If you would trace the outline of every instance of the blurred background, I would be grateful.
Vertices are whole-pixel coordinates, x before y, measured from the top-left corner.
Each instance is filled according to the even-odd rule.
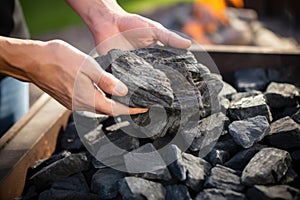
[[[119,0],[118,2],[127,12],[137,13],[152,19],[158,21],[168,28],[184,34],[194,39],[198,44],[209,45],[235,45],[265,47],[285,49],[299,48],[300,36],[300,3],[296,0],[189,0]],[[84,52],[89,53],[94,47],[93,39],[87,28],[77,14],[62,0],[21,0],[24,13],[32,38],[41,40],[60,39],[64,40]],[[37,99],[41,93],[37,88],[31,86],[32,93],[31,98],[31,104]]]

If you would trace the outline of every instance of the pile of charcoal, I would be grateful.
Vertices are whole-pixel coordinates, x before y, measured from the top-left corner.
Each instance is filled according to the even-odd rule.
[[[104,56],[96,58],[99,64],[126,84],[130,90],[126,97],[112,97],[117,101],[133,107],[146,107],[151,109],[147,113],[130,116],[111,117],[84,112],[74,112],[65,130],[60,133],[55,153],[48,159],[39,161],[29,170],[25,188],[21,199],[57,200],[124,199],[174,200],[205,199],[254,199],[300,199],[300,111],[299,104],[300,96],[299,89],[294,85],[282,82],[272,73],[262,69],[237,72],[234,87],[223,81],[221,76],[210,72],[208,68],[199,63],[191,52],[167,47],[154,47],[129,51],[113,50]]]

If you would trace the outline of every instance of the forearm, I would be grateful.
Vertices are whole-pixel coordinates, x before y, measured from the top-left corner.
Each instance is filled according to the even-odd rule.
[[[28,81],[30,80],[30,76],[28,73],[29,71],[34,70],[33,67],[37,66],[36,62],[41,59],[40,54],[42,53],[41,48],[47,44],[45,42],[29,40],[25,40],[17,39],[6,37],[0,37],[0,72],[11,76],[21,80]]]

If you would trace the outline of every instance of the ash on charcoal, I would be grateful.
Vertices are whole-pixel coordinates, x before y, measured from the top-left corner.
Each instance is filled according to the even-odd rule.
[[[51,189],[43,191],[39,196],[39,200],[78,200],[99,200],[99,196],[95,194],[91,193],[87,193],[78,191],[67,190],[55,189]]]
[[[270,126],[266,117],[264,116],[255,116],[257,117],[248,118],[244,120],[236,121],[232,122],[229,126],[229,132],[232,136],[237,144],[241,145],[242,147],[247,148],[251,147],[254,143],[261,141],[269,132],[270,130]]]
[[[165,187],[166,189],[166,194],[165,199],[168,200],[175,200],[173,199],[180,200],[191,200],[191,198],[188,190],[186,186],[184,185],[169,185]]]
[[[234,73],[235,79],[235,84],[238,91],[248,91],[255,90],[264,91],[269,83],[272,81],[279,80],[279,72],[271,69],[267,70],[266,70],[262,68],[253,68],[249,69],[245,69],[239,70]]]
[[[126,170],[127,171],[141,177],[148,179],[155,179],[168,181],[172,179],[171,175],[169,171],[165,162],[159,153],[151,143],[148,143],[126,154],[124,157],[125,162]]]
[[[196,196],[195,200],[202,200],[206,199],[213,200],[229,200],[227,199],[234,200],[246,200],[246,196],[244,194],[240,193],[227,189],[217,189],[211,188],[213,189],[206,189],[201,192]]]
[[[223,131],[225,125],[228,124],[229,120],[228,119],[223,113],[219,112],[211,115],[205,118],[200,120],[199,125],[191,129],[186,129],[184,134],[186,137],[190,137],[194,138],[194,139],[190,147],[191,151],[199,151],[199,157],[204,157],[213,147],[221,135]]]
[[[223,190],[228,189],[238,192],[243,192],[245,188],[241,183],[241,177],[240,179],[241,173],[239,172],[221,165],[217,165],[217,166],[212,168],[210,174],[207,178],[204,184],[204,188],[210,188],[225,189]]]
[[[124,178],[126,174],[122,172],[109,168],[105,168],[107,169],[101,169],[99,170],[93,175],[91,185],[91,189],[94,193],[98,194],[101,199],[112,199],[116,197],[117,197],[119,189],[119,181],[123,179]]]
[[[279,199],[284,200],[288,200],[299,199],[300,197],[300,190],[289,186],[287,185],[264,186],[262,185],[255,185],[247,191],[247,198],[250,200],[264,200],[266,199],[271,200],[275,200]]]
[[[267,121],[272,121],[272,116],[269,108],[264,97],[265,96],[261,94],[259,95],[242,98],[238,100],[232,100],[229,109],[228,109],[230,117],[234,120],[242,120],[248,118],[254,117],[258,115],[266,116],[265,117],[269,120]]]
[[[164,200],[166,192],[165,189],[162,184],[151,181],[136,177],[126,177],[120,181],[119,191],[121,195],[124,200],[130,200],[134,199],[141,200]]]
[[[278,108],[296,106],[297,104],[297,98],[300,96],[299,91],[294,85],[286,83],[279,83],[273,82],[271,83],[270,83],[265,93],[266,98],[268,105],[272,108]]]
[[[274,148],[265,148],[256,153],[255,155],[250,161],[245,168],[242,173],[242,183],[249,186],[259,184],[265,184],[278,183],[285,174],[286,174],[291,163],[291,159],[290,154],[286,151]]]
[[[271,129],[269,135],[271,136],[266,137],[266,139],[270,145],[276,147],[285,149],[296,148],[300,148],[300,125],[288,116],[286,117],[278,120],[272,123],[271,124]]]
[[[236,154],[229,160],[226,162],[225,162],[224,166],[228,167],[235,170],[239,170],[242,171],[249,162],[253,156],[263,148],[265,147],[257,144],[247,149],[240,151]]]

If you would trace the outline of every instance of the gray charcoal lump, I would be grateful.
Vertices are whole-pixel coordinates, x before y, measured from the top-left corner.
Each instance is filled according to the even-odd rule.
[[[242,173],[242,183],[249,186],[257,184],[271,184],[278,183],[281,179],[287,173],[288,169],[291,164],[291,158],[290,154],[286,151],[274,148],[264,148],[257,153],[250,161],[245,168]]]
[[[300,125],[293,120],[293,119],[288,116],[283,118],[282,118],[272,123],[271,124],[270,136],[267,137],[267,141],[273,146],[280,148],[287,149],[296,148],[300,148]]]
[[[229,126],[229,132],[233,137],[236,143],[240,145],[245,148],[249,148],[250,147],[255,143],[262,140],[269,132],[270,128],[270,126],[266,117],[258,115],[258,116],[250,118],[248,118],[244,120],[236,121],[232,122]]]
[[[299,91],[294,85],[285,83],[280,83],[272,82],[268,87],[265,93],[268,105],[273,108],[279,108],[291,106],[296,106],[297,104],[297,97],[299,97],[300,96]]]

